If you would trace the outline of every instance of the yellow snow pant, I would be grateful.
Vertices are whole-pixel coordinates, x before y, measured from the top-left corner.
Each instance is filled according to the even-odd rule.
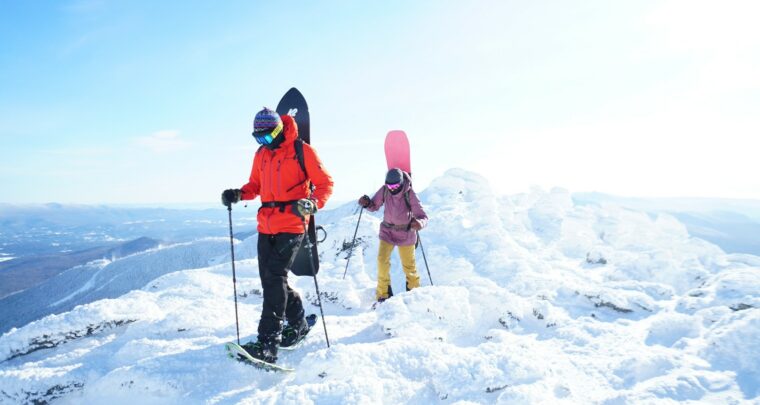
[[[391,254],[395,246],[382,240],[380,240],[377,262],[378,274],[377,278],[378,282],[376,292],[376,299],[388,298],[388,288],[390,284],[390,262]],[[406,281],[407,291],[420,286],[419,277],[416,270],[415,249],[414,245],[398,246],[399,253],[403,269],[406,276]]]

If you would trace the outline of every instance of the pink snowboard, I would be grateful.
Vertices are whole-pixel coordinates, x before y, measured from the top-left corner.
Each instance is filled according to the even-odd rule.
[[[398,130],[389,131],[385,140],[385,152],[388,169],[398,168],[411,175],[410,156],[410,148],[408,139],[404,131]]]

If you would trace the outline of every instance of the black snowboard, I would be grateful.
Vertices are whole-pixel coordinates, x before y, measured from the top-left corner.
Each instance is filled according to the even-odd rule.
[[[292,115],[297,123],[299,136],[304,142],[310,144],[310,120],[307,102],[299,90],[295,88],[290,88],[285,94],[277,105],[276,112],[281,115]]]
[[[281,115],[292,115],[298,127],[299,138],[303,140],[305,143],[310,144],[310,120],[308,106],[305,99],[298,89],[292,88],[285,94],[277,105],[276,112]],[[317,274],[319,270],[319,256],[317,246],[315,216],[311,214],[308,226],[308,240],[304,240],[291,268],[293,273],[300,276],[312,276]],[[312,264],[309,262],[313,262],[314,269],[312,273]]]

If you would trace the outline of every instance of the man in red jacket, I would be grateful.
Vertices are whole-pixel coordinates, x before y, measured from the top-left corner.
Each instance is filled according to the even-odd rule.
[[[228,206],[241,200],[251,200],[260,195],[262,204],[258,211],[258,264],[264,299],[258,330],[258,340],[242,345],[253,357],[272,363],[276,363],[278,346],[290,346],[309,331],[300,295],[287,284],[287,264],[295,250],[310,216],[323,207],[332,193],[333,180],[310,145],[303,143],[303,160],[305,173],[297,159],[295,142],[302,142],[298,139],[298,129],[293,117],[286,115],[281,116],[274,111],[266,108],[255,115],[253,136],[262,147],[257,150],[248,183],[237,189],[224,190],[221,201]],[[283,330],[283,319],[289,323]]]

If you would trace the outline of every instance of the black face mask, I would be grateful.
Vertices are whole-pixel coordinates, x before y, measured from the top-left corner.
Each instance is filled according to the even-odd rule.
[[[278,148],[283,143],[285,138],[284,133],[282,133],[274,139],[270,144],[264,145],[263,146],[271,150],[274,150]]]

